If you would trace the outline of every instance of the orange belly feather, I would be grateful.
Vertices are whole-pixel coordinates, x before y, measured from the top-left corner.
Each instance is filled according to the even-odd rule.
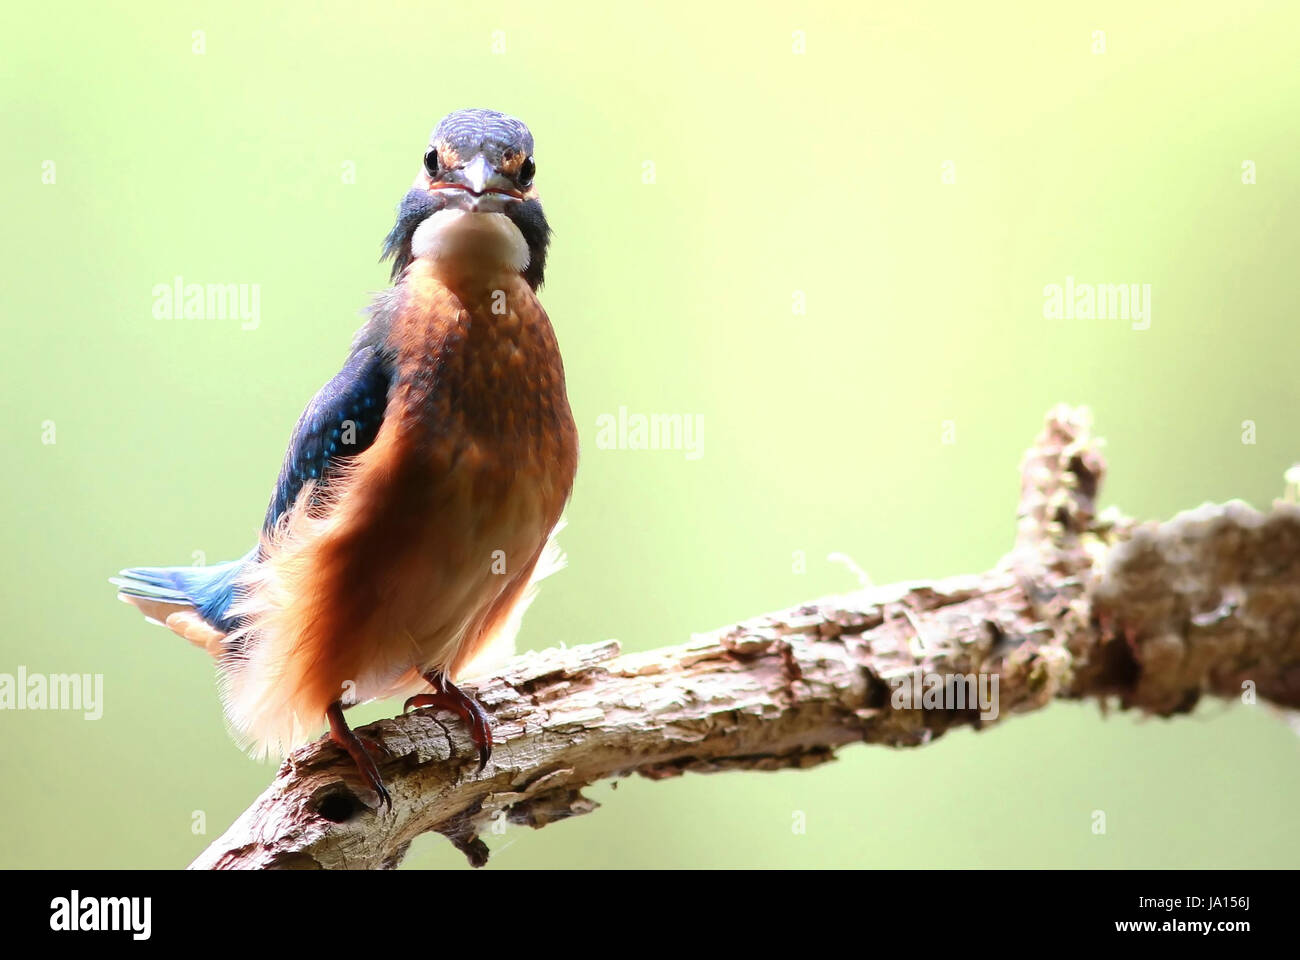
[[[264,545],[266,556],[243,585],[243,652],[222,663],[223,699],[234,731],[257,752],[284,752],[317,730],[335,699],[350,703],[412,691],[430,669],[455,678],[468,672],[496,640],[510,640],[545,559],[547,545],[571,490],[577,459],[576,431],[566,396],[561,358],[549,320],[529,285],[514,271],[465,274],[418,259],[407,271],[402,303],[388,338],[397,355],[397,376],[377,438],[315,502],[307,490]]]

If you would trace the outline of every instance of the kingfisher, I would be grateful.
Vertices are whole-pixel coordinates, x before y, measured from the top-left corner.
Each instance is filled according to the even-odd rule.
[[[381,808],[393,806],[370,747],[345,721],[344,708],[381,697],[408,696],[404,709],[440,708],[458,715],[472,734],[480,772],[491,758],[492,728],[483,707],[454,681],[508,656],[537,582],[564,562],[554,540],[574,480],[579,449],[556,335],[536,293],[542,285],[551,232],[537,191],[533,136],[524,122],[498,111],[466,108],[445,116],[434,128],[413,185],[401,201],[381,259],[392,259],[392,286],[375,296],[341,369],[309,402],[292,433],[255,546],[239,560],[209,566],[129,568],[113,579],[120,598],[213,656],[227,723],[237,741],[258,756],[285,754],[323,729],[351,757]]]

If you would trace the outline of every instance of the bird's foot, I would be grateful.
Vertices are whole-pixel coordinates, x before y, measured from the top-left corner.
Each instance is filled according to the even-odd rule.
[[[432,672],[423,677],[434,688],[434,692],[412,696],[405,702],[404,709],[432,707],[448,710],[458,715],[467,725],[472,740],[478,749],[479,761],[478,772],[483,770],[490,756],[493,743],[490,724],[487,714],[477,700],[462,691],[449,680]]]
[[[380,807],[386,806],[391,813],[392,801],[376,763],[366,746],[366,741],[349,727],[344,718],[342,704],[336,701],[328,708],[327,715],[329,722],[331,739],[351,757],[363,779],[378,796]],[[381,746],[371,739],[370,744],[377,750],[385,752]]]

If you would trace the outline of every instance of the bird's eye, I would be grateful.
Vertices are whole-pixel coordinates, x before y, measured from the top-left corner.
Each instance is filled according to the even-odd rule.
[[[521,165],[518,177],[518,182],[525,187],[531,184],[536,172],[536,165],[534,160],[530,155]]]
[[[436,149],[430,149],[424,158],[424,162],[425,170],[431,178],[436,178],[439,167],[439,161],[438,154]]]

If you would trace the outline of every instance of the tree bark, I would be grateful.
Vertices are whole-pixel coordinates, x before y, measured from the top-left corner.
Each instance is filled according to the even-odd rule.
[[[397,866],[413,838],[430,830],[444,834],[478,867],[489,857],[480,833],[503,821],[540,827],[596,808],[580,791],[593,781],[635,774],[657,780],[690,772],[803,768],[829,761],[847,743],[922,746],[957,724],[983,728],[1061,698],[1089,698],[1163,717],[1190,711],[1204,694],[1300,708],[1300,507],[1279,502],[1265,515],[1240,502],[1204,506],[1162,523],[1139,524],[1112,510],[1098,517],[1094,502],[1105,470],[1085,409],[1055,409],[1024,461],[1016,543],[994,569],[974,575],[864,589],[768,615],[644,654],[621,654],[616,641],[526,654],[477,684],[477,695],[493,718],[495,748],[482,774],[468,735],[452,715],[418,712],[368,725],[360,731],[388,751],[379,764],[392,795],[392,811],[379,812],[346,754],[322,739],[289,756],[264,794],[191,865],[195,868],[387,868]]]

